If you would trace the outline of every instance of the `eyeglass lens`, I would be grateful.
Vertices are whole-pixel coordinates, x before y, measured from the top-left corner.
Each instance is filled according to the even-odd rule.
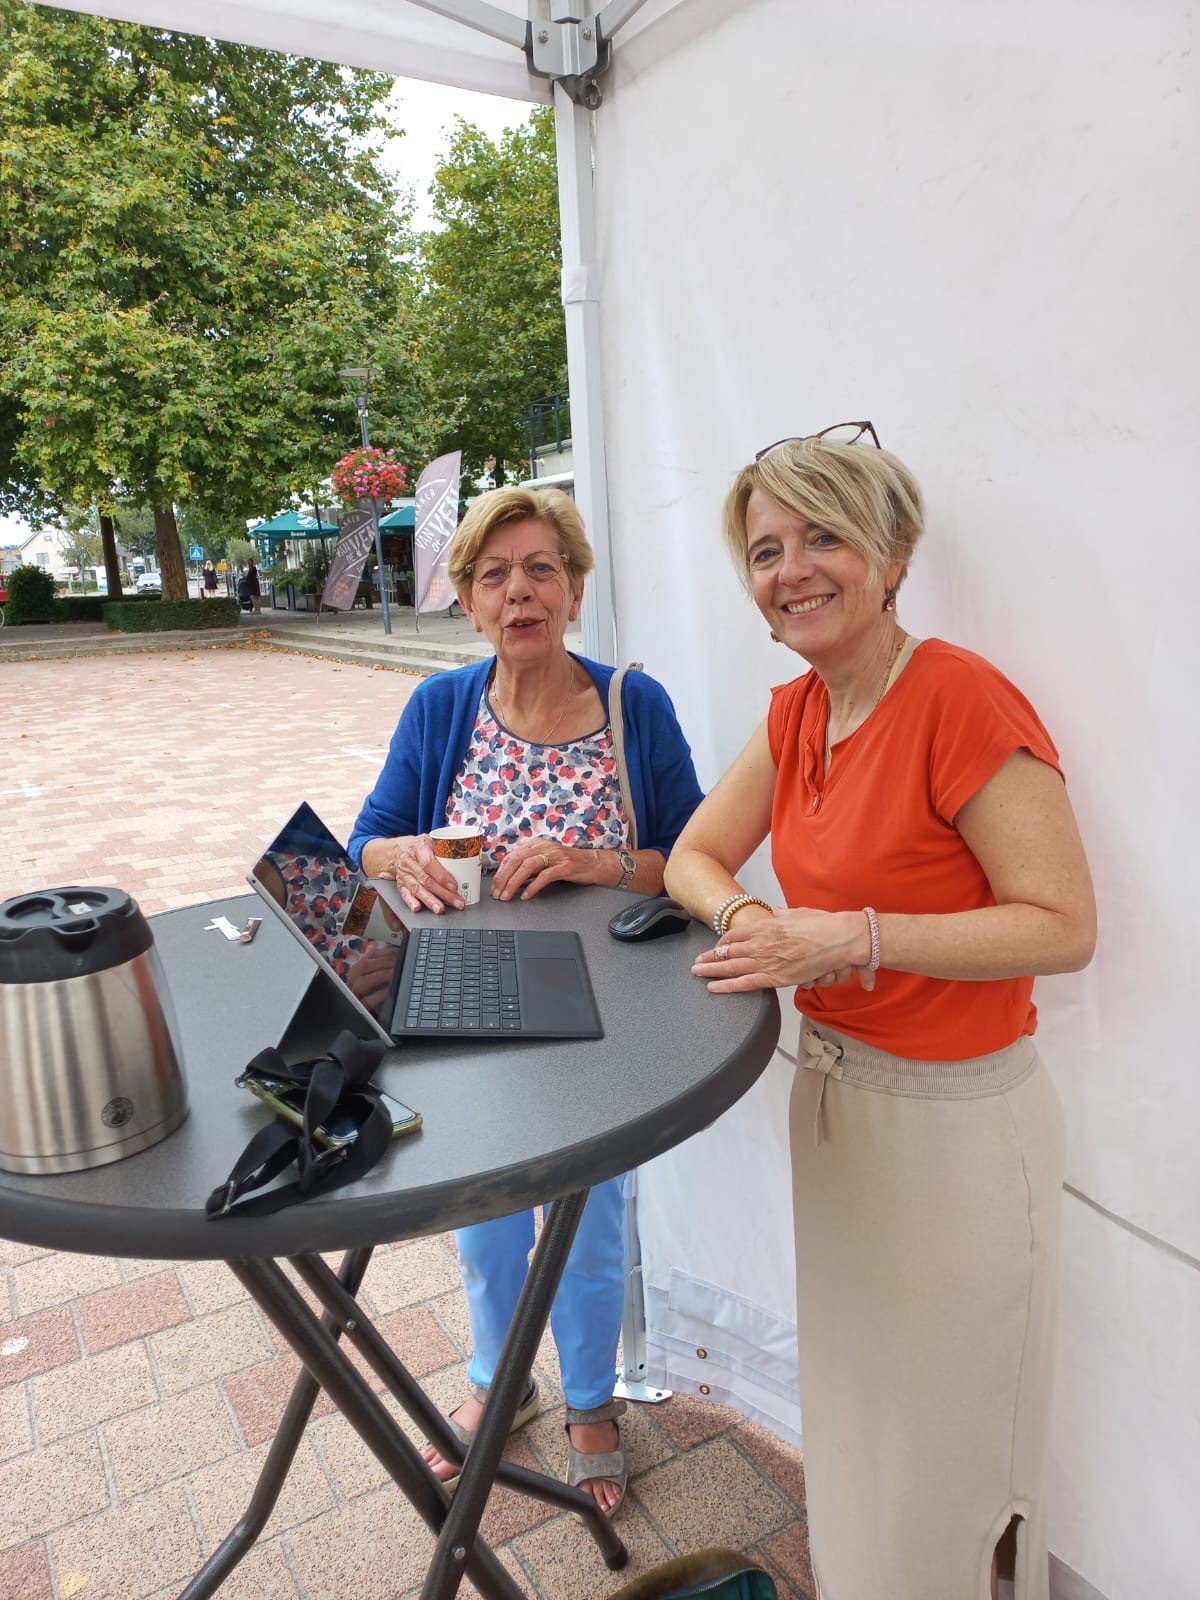
[[[809,436],[790,436],[776,441],[756,453],[755,458],[756,462],[761,460],[772,451],[784,444],[809,440],[829,440],[836,443],[851,444],[859,441],[864,435],[868,435],[876,448],[882,448],[873,424],[869,421],[857,421],[832,425]]]
[[[547,582],[561,574],[567,559],[556,551],[534,551],[517,564],[499,557],[487,558],[473,565],[475,581],[483,586],[497,587],[507,582],[513,565],[520,565],[529,579],[534,582]]]

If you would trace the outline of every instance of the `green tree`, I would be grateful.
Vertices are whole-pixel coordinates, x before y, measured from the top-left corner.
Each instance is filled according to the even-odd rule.
[[[60,543],[61,558],[66,566],[78,568],[81,587],[87,589],[91,570],[99,566],[103,559],[103,549],[100,534],[91,532],[85,526],[77,526],[67,529]],[[74,586],[69,579],[68,587]]]
[[[524,126],[508,130],[497,144],[460,119],[447,153],[435,172],[432,209],[440,227],[420,237],[423,278],[418,359],[429,389],[431,411],[445,418],[441,449],[461,447],[469,474],[480,472],[488,455],[518,466],[528,453],[527,412],[529,402],[566,389],[566,348],[560,284],[561,263],[553,112],[539,107]]]
[[[387,77],[237,46],[0,0],[0,237],[7,279],[0,300],[0,398],[14,402],[0,417],[0,476],[119,515],[118,498],[149,505],[168,599],[187,592],[174,507],[183,504],[244,528],[245,507],[278,504],[325,473],[357,430],[353,410],[335,371],[349,362],[378,366],[398,393],[411,395],[416,379],[396,368],[411,353],[402,331],[410,298],[409,239],[390,184],[375,163]]]

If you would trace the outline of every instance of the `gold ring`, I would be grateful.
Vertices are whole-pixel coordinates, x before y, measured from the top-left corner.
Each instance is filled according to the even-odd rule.
[[[539,851],[539,857],[542,863],[544,869],[548,869],[551,863],[549,858],[544,851]]]

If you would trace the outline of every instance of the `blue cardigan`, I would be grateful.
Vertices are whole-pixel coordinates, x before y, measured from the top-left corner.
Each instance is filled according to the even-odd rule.
[[[441,673],[421,682],[409,700],[394,734],[383,770],[354,825],[347,848],[359,866],[364,845],[372,839],[422,834],[445,824],[447,800],[464,760],[484,686],[496,660],[488,657],[477,664]],[[687,744],[666,691],[656,680],[638,671],[628,671],[622,686],[625,750],[632,800],[637,819],[639,848],[655,848],[666,857],[702,796]],[[582,657],[574,657],[587,669],[606,709],[613,668]]]

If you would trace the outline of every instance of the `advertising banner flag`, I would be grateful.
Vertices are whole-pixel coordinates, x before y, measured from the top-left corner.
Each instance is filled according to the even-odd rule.
[[[353,607],[365,561],[373,546],[374,538],[372,510],[368,507],[356,509],[344,516],[320,604],[338,609],[349,609]]]
[[[439,457],[424,468],[416,486],[416,512],[414,536],[414,588],[417,614],[447,609],[455,598],[448,574],[448,547],[457,525],[462,452],[454,451]]]

